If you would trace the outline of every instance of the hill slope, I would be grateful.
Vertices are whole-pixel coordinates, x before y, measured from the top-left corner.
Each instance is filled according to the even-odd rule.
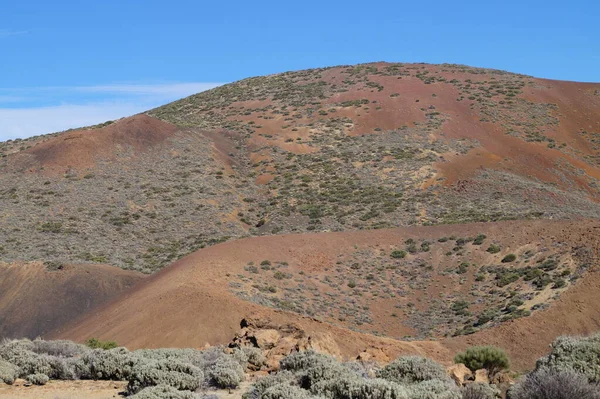
[[[0,334],[0,338],[36,338],[77,319],[108,301],[115,298],[135,285],[145,276],[140,273],[125,271],[106,265],[62,265],[60,270],[54,270],[40,263],[12,264],[0,264]]]
[[[390,229],[365,232],[324,233],[251,238],[202,249],[152,276],[123,296],[69,327],[55,331],[49,337],[82,340],[92,336],[116,340],[127,347],[201,346],[228,343],[239,329],[242,318],[267,320],[266,324],[292,325],[311,336],[324,338],[343,355],[352,357],[369,348],[381,349],[391,357],[399,353],[421,353],[443,361],[450,361],[455,351],[471,344],[496,344],[508,349],[517,369],[529,368],[537,358],[547,351],[548,344],[558,335],[590,333],[600,328],[600,275],[589,267],[597,264],[600,249],[596,237],[600,222],[582,220],[577,222],[533,221]],[[391,254],[411,245],[407,240],[430,243],[428,249],[421,245],[402,259]],[[510,253],[516,254],[516,261],[501,261]],[[400,341],[405,335],[420,339],[412,342]],[[499,252],[487,251],[492,244],[500,248]],[[360,331],[391,337],[377,337]]]
[[[71,263],[106,263],[150,273],[195,250],[221,241],[253,235],[330,230],[344,231],[403,226],[517,219],[599,217],[600,85],[543,80],[504,72],[453,65],[437,65],[379,63],[302,71],[248,79],[201,93],[137,116],[95,127],[0,144],[0,260],[48,260]]]

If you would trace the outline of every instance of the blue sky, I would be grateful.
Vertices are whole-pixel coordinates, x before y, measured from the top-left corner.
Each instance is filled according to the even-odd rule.
[[[600,2],[591,0],[547,1],[404,1],[305,0],[297,2],[267,1],[105,0],[95,1],[0,0],[0,140],[33,135],[96,123],[132,114],[217,85],[246,77],[314,67],[377,61],[456,63],[501,69],[547,78],[600,82]]]

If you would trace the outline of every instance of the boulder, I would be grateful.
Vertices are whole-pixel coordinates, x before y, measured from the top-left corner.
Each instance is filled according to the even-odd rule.
[[[473,378],[473,374],[470,369],[465,366],[465,365],[461,363],[450,366],[447,370],[448,375],[453,379],[458,386],[461,386],[465,384],[465,382]]]
[[[488,372],[486,369],[480,369],[475,371],[475,380],[473,381],[487,384],[491,383],[490,382]]]

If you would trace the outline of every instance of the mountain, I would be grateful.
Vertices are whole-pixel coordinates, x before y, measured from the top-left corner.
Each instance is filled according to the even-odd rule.
[[[373,63],[291,72],[247,79],[203,92],[138,115],[86,128],[0,143],[0,257],[17,287],[29,284],[25,267],[35,267],[37,282],[18,298],[29,310],[22,319],[13,317],[15,300],[0,301],[0,319],[13,323],[4,335],[24,334],[81,340],[94,336],[133,346],[198,346],[228,343],[246,318],[267,320],[283,331],[298,331],[323,338],[349,357],[370,347],[390,354],[411,350],[445,361],[457,350],[478,342],[506,346],[519,368],[528,368],[558,334],[584,334],[600,328],[597,228],[600,214],[600,84],[553,81],[500,71],[455,65]],[[63,317],[53,313],[45,325],[36,325],[35,304],[40,302],[40,294],[51,308],[68,304],[73,310]],[[68,294],[74,288],[88,290],[95,307],[81,307],[81,295]]]
[[[515,219],[598,217],[600,85],[544,80],[505,72],[454,65],[395,64],[377,63],[310,70],[247,79],[204,92],[137,116],[102,125],[0,145],[0,203],[4,210],[0,224],[1,260],[48,260],[67,263],[100,262],[150,273],[202,247],[234,238],[295,232],[360,230],[413,225],[429,225]]]

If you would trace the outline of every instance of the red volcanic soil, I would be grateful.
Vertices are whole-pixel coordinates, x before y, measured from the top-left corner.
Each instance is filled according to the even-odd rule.
[[[66,265],[60,270],[48,271],[42,263],[16,263],[12,264],[0,264],[0,293],[0,338],[36,338],[94,309],[108,300],[116,297],[143,279],[143,274],[124,270],[106,265]]]
[[[103,160],[108,161],[124,156],[132,156],[138,153],[146,151],[173,136],[178,129],[173,125],[142,114],[119,120],[105,127],[88,129],[78,129],[61,134],[24,151],[16,155],[12,161],[12,167],[16,170],[43,171],[47,174],[63,174],[69,169],[85,170],[95,166],[97,161]]]
[[[537,358],[546,353],[550,342],[560,334],[587,334],[600,329],[600,274],[590,271],[546,310],[536,312],[530,317],[514,320],[472,335],[435,341],[406,342],[359,333],[300,315],[263,307],[240,299],[229,291],[229,285],[249,261],[259,262],[263,259],[286,260],[291,266],[299,265],[305,274],[320,272],[333,265],[338,255],[351,250],[357,245],[389,246],[404,242],[407,238],[436,239],[443,236],[472,236],[483,232],[506,248],[516,248],[547,236],[555,243],[566,242],[573,249],[583,247],[590,249],[596,260],[600,245],[594,238],[600,228],[600,221],[584,221],[575,222],[535,221],[404,228],[372,231],[257,237],[221,244],[195,252],[148,279],[117,299],[70,326],[53,332],[50,337],[83,340],[91,336],[115,340],[129,348],[170,346],[181,347],[197,347],[228,343],[239,329],[241,319],[248,317],[266,319],[279,324],[294,323],[309,333],[329,335],[337,344],[344,356],[352,357],[369,347],[380,348],[391,357],[403,353],[418,353],[443,361],[450,361],[456,351],[473,344],[494,344],[508,349],[516,369],[522,370],[532,366]]]

